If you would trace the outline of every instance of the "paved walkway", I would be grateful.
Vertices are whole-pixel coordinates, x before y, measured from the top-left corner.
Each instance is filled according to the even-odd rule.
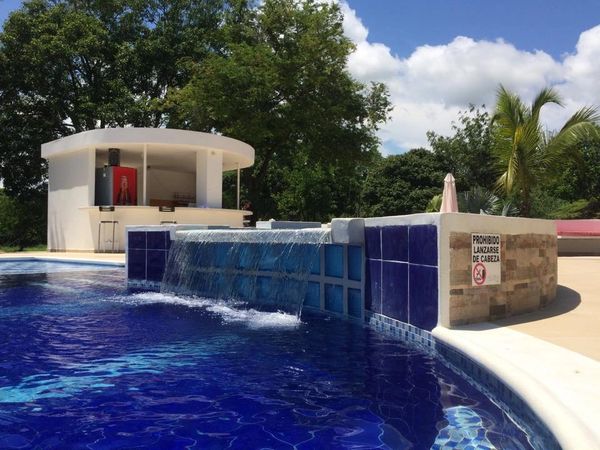
[[[556,300],[544,310],[518,316],[514,318],[497,321],[495,325],[508,326],[513,330],[528,334],[600,361],[600,257],[560,257],[558,261],[558,280],[559,286]]]

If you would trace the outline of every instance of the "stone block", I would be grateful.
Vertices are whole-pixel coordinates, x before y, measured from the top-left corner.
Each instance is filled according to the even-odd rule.
[[[454,250],[459,249],[468,249],[470,252],[471,246],[471,235],[468,233],[460,233],[452,232],[450,235],[450,248]]]
[[[358,218],[341,218],[339,219],[333,219],[331,223],[331,235],[333,243],[338,243],[359,245],[363,245],[364,241],[364,219]]]
[[[450,270],[450,284],[453,288],[457,285],[466,285],[471,283],[471,274],[470,270]]]

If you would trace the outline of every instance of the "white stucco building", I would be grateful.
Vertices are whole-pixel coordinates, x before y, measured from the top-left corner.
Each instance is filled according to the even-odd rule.
[[[239,170],[254,165],[254,149],[243,142],[222,136],[185,130],[146,128],[112,128],[91,130],[43,144],[41,150],[42,157],[48,161],[48,250],[53,251],[93,251],[105,246],[106,227],[99,233],[99,221],[115,221],[115,250],[123,250],[125,225],[157,225],[164,221],[173,221],[179,224],[193,224],[243,226],[244,216],[252,214],[248,211],[222,209],[222,177],[224,171],[238,171],[238,209],[239,205]],[[103,186],[102,176],[110,171],[109,148],[119,149],[120,162],[115,165],[134,173],[129,189],[132,193],[124,204],[108,203],[98,194],[97,189]],[[114,205],[114,210],[101,212],[99,207],[107,204]],[[112,225],[108,224],[108,235],[112,245]],[[119,180],[113,180],[116,186]]]

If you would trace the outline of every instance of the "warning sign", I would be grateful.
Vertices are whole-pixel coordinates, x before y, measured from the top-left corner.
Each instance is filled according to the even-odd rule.
[[[472,241],[472,286],[496,285],[501,283],[501,242],[500,235],[496,234],[488,234],[472,233],[471,237]]]

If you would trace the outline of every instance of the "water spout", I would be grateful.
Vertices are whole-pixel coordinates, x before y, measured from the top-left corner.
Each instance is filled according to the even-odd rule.
[[[297,230],[195,230],[179,232],[171,248],[161,288],[163,292],[183,295],[205,297],[236,302],[243,302],[256,309],[272,311],[282,311],[299,316],[302,306],[311,269],[318,266],[322,244],[330,241],[330,230],[314,229]]]

